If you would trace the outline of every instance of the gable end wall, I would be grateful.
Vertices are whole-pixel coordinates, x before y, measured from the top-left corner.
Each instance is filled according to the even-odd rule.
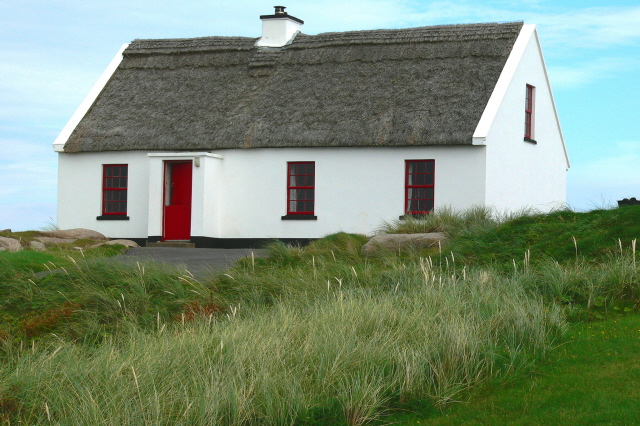
[[[486,138],[487,154],[487,164],[486,204],[494,206],[502,210],[507,209],[512,211],[524,207],[533,207],[543,211],[547,211],[566,202],[566,172],[568,168],[568,162],[548,80],[545,72],[543,59],[535,29],[531,33],[521,57],[491,125]],[[524,142],[525,98],[527,83],[535,87],[534,138],[538,144]]]

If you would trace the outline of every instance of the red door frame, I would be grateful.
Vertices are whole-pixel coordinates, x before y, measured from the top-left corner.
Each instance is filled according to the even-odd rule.
[[[190,240],[191,236],[190,232],[192,199],[192,174],[193,166],[191,160],[172,160],[168,161],[164,161],[163,186],[163,198],[162,241]],[[176,189],[174,185],[177,171],[179,177],[180,175],[178,193],[171,191]],[[171,167],[170,183],[168,180],[167,171]],[[174,204],[174,200],[177,194],[180,201],[178,204]],[[167,200],[167,192],[168,188],[171,192]],[[167,227],[168,219],[170,227]]]

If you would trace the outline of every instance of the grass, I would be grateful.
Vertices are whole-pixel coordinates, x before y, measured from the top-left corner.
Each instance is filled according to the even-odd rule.
[[[366,237],[341,233],[328,236],[303,248],[274,243],[268,247],[269,257],[244,259],[229,270],[199,281],[184,271],[151,264],[127,265],[83,258],[76,251],[58,273],[39,278],[32,272],[43,254],[21,259],[12,252],[0,266],[3,321],[0,325],[0,423],[53,424],[370,424],[394,422],[510,423],[517,414],[531,409],[530,424],[556,423],[553,418],[562,419],[564,398],[576,407],[575,419],[588,419],[586,392],[578,393],[579,387],[564,394],[546,391],[586,375],[594,340],[583,340],[581,328],[618,321],[619,334],[600,329],[626,353],[623,364],[612,366],[602,398],[612,392],[623,368],[633,368],[635,347],[628,339],[636,325],[640,287],[633,239],[639,208],[624,211],[566,212],[498,219],[481,209],[465,213],[446,211],[409,225],[450,234],[452,243],[443,250],[408,251],[367,258],[360,252]],[[571,250],[551,248],[545,252],[547,235],[559,235],[572,235]],[[631,227],[614,240],[612,231],[591,232],[595,222],[605,226],[621,221]],[[619,410],[618,425],[636,412],[620,392]],[[526,246],[517,245],[530,228],[536,230]],[[632,372],[626,385],[630,393],[639,382]],[[599,353],[591,358],[595,363],[613,359]],[[581,241],[589,241],[594,250],[583,253]],[[497,249],[493,256],[473,252],[486,249]],[[557,223],[570,223],[564,230]]]
[[[561,345],[549,359],[538,367],[531,377],[489,387],[466,403],[453,406],[443,412],[434,411],[429,415],[405,415],[394,419],[402,424],[415,426],[426,424],[440,426],[469,425],[539,425],[559,424],[566,425],[628,425],[637,424],[640,417],[640,408],[637,403],[640,395],[640,315],[616,316],[602,321],[577,323],[570,326],[567,335],[567,343]]]
[[[395,233],[402,234],[423,233],[440,232],[445,233],[448,237],[453,237],[463,233],[495,226],[502,220],[506,220],[508,216],[504,215],[498,218],[493,209],[482,206],[474,206],[466,210],[458,211],[450,207],[446,206],[438,209],[436,213],[431,214],[418,219],[410,217],[390,222],[385,222],[378,230],[379,233]],[[527,209],[512,215],[514,216],[527,214]]]
[[[396,286],[392,291],[359,287],[352,281],[325,287],[323,293],[311,295],[304,302],[298,293],[295,298],[260,307],[231,306],[223,316],[201,316],[191,321],[158,321],[155,328],[146,332],[134,323],[126,333],[115,335],[95,347],[57,339],[39,343],[18,353],[0,369],[3,399],[17,401],[10,415],[27,423],[67,421],[82,424],[99,422],[103,417],[116,424],[163,423],[168,417],[186,424],[240,424],[260,422],[275,424],[303,422],[362,424],[375,420],[396,404],[416,398],[426,399],[434,406],[444,405],[478,384],[527,366],[546,353],[550,344],[561,335],[564,325],[560,310],[528,297],[520,288],[489,280],[485,274],[470,274],[466,277],[443,277],[429,265],[396,264]]]
[[[620,252],[620,248],[629,249],[633,240],[640,237],[640,206],[628,206],[619,209],[603,210],[596,210],[584,213],[567,210],[557,211],[547,214],[526,215],[500,224],[492,229],[483,229],[478,232],[462,233],[447,249],[454,252],[467,263],[485,264],[490,263],[509,268],[514,259],[522,259],[527,250],[534,259],[552,259],[562,262],[573,259],[580,258],[592,263],[599,263],[607,260],[609,256]]]

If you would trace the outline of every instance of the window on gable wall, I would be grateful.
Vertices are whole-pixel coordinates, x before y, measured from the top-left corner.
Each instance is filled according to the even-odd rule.
[[[128,177],[128,165],[124,164],[111,164],[107,165],[103,165],[102,196],[102,215],[125,216],[127,213],[127,199]]]
[[[435,160],[405,160],[405,214],[410,215],[421,215],[428,214],[434,209],[434,190],[435,168]]]
[[[533,133],[534,129],[533,123],[534,121],[534,103],[535,87],[530,85],[526,85],[525,117],[525,127],[524,138],[529,141],[533,141],[534,137]]]
[[[315,196],[315,162],[287,162],[287,215],[309,215],[313,216],[314,212]]]

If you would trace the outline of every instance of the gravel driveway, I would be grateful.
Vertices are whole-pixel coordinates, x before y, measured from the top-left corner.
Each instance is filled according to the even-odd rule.
[[[212,271],[220,271],[231,267],[234,262],[244,257],[250,257],[253,251],[255,257],[262,257],[266,256],[266,250],[260,249],[224,249],[202,248],[181,248],[159,247],[141,247],[139,248],[131,248],[125,253],[115,258],[128,263],[147,259],[151,259],[158,262],[167,263],[175,265],[184,265],[195,276],[202,276]]]

